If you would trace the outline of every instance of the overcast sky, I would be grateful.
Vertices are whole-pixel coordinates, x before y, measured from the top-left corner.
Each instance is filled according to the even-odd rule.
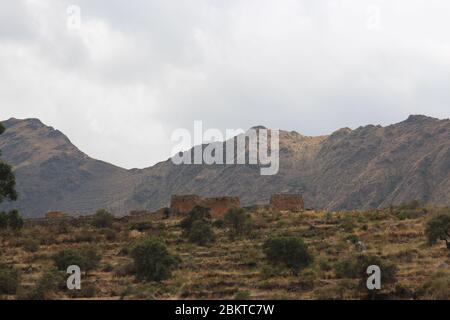
[[[75,145],[90,156],[128,168],[148,166],[169,157],[174,143],[170,141],[172,131],[179,127],[193,129],[193,120],[203,120],[206,128],[247,128],[257,125],[297,131],[307,135],[327,134],[341,127],[355,127],[371,123],[384,125],[404,120],[410,114],[423,114],[448,119],[450,111],[450,0],[327,1],[307,0],[184,0],[71,0],[15,0],[0,2],[0,119],[35,117],[65,133]],[[81,19],[78,25],[77,12],[71,5],[81,8]]]

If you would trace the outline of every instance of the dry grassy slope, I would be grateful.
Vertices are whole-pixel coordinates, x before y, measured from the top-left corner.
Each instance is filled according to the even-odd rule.
[[[357,286],[358,280],[339,276],[335,272],[336,262],[359,253],[356,246],[349,240],[355,237],[366,245],[365,254],[376,255],[398,267],[396,284],[383,285],[383,298],[426,299],[433,298],[450,299],[450,287],[444,282],[436,282],[428,292],[425,285],[437,271],[447,272],[447,284],[450,280],[450,255],[443,242],[428,248],[424,234],[425,225],[431,215],[441,210],[429,208],[428,213],[418,209],[414,218],[401,220],[398,213],[387,210],[375,210],[331,213],[310,211],[302,214],[295,213],[262,211],[252,213],[254,235],[249,239],[230,241],[224,229],[214,229],[217,239],[213,245],[205,247],[197,246],[186,242],[178,225],[182,217],[172,217],[165,219],[157,215],[144,219],[151,222],[152,228],[142,233],[130,232],[130,223],[116,222],[114,229],[115,239],[106,238],[107,233],[87,225],[60,230],[57,223],[48,227],[28,227],[19,235],[5,234],[1,235],[0,249],[2,253],[2,262],[20,269],[23,275],[21,295],[32,289],[38,278],[53,267],[51,256],[59,250],[66,248],[77,248],[88,243],[97,245],[102,257],[100,266],[83,279],[84,297],[89,298],[116,299],[123,297],[130,299],[203,299],[207,298],[232,299],[239,292],[244,293],[255,299],[358,299],[363,297]],[[123,249],[150,235],[157,235],[164,239],[172,252],[178,254],[182,260],[180,268],[175,271],[172,278],[161,283],[148,283],[136,281],[128,266],[133,261],[123,253]],[[268,270],[262,251],[262,244],[269,236],[278,235],[300,236],[306,240],[315,262],[297,276],[283,270],[275,272]],[[26,251],[23,244],[30,238],[39,240],[41,245],[38,251],[33,253]],[[66,290],[61,290],[50,297],[55,298],[68,298],[71,294]]]
[[[144,170],[126,170],[88,157],[80,151],[61,133],[35,119],[21,120],[12,119],[5,122],[7,130],[0,138],[0,146],[7,161],[15,166],[20,197],[16,204],[26,216],[39,216],[49,210],[64,210],[70,213],[88,213],[102,207],[108,208],[117,214],[124,214],[133,209],[147,209],[154,210],[168,205],[171,193],[197,193],[202,196],[216,196],[225,195],[240,196],[243,206],[267,201],[274,192],[303,192],[307,207],[338,209],[381,207],[417,199],[423,202],[438,205],[450,205],[450,121],[412,115],[408,120],[386,127],[368,125],[355,130],[341,129],[329,136],[307,137],[294,132],[280,131],[280,173],[273,176],[261,176],[258,165],[174,165],[169,159]]]

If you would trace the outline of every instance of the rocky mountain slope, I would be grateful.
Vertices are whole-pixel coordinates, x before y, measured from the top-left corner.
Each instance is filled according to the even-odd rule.
[[[168,205],[171,194],[196,193],[203,196],[239,195],[243,205],[267,202],[273,192],[303,192],[307,207],[339,209],[382,207],[405,202],[415,199],[437,205],[450,205],[450,120],[440,120],[423,116],[411,116],[405,121],[385,127],[371,125],[352,130],[347,128],[338,130],[329,136],[307,137],[295,132],[280,131],[280,172],[275,176],[261,176],[259,165],[174,165],[170,159],[143,170],[126,170],[88,157],[79,150],[60,132],[43,124],[37,119],[18,120],[13,118],[3,123],[7,130],[0,138],[0,145],[4,159],[14,166],[17,178],[20,199],[16,203],[2,205],[18,207],[26,216],[40,216],[50,210],[62,210],[75,214],[88,213],[105,206],[117,214],[124,214],[133,209],[156,209]]]

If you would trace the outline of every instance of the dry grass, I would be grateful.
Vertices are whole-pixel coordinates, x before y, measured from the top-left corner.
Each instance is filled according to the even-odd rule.
[[[426,222],[436,209],[428,208],[428,212],[409,218],[399,216],[393,209],[329,213],[309,211],[302,213],[278,212],[260,212],[252,214],[253,232],[249,238],[230,241],[225,229],[215,229],[216,243],[206,247],[197,246],[186,242],[178,225],[182,217],[171,217],[167,219],[156,215],[148,219],[152,227],[142,232],[131,232],[128,223],[116,222],[113,228],[107,231],[98,230],[89,225],[77,227],[69,225],[65,230],[59,230],[58,226],[25,228],[18,234],[3,233],[0,237],[1,262],[21,270],[21,286],[17,295],[3,297],[9,299],[19,298],[33,289],[40,276],[53,268],[52,255],[62,248],[77,248],[86,243],[97,244],[102,259],[99,267],[82,278],[83,292],[75,294],[63,289],[56,291],[50,298],[65,299],[72,298],[101,299],[231,299],[244,296],[254,299],[358,299],[366,297],[366,293],[358,289],[359,280],[336,277],[335,262],[361,253],[355,242],[360,241],[365,245],[364,254],[377,255],[397,266],[397,282],[384,286],[379,297],[399,299],[450,299],[449,277],[450,253],[442,242],[434,247],[427,246],[424,231]],[[170,250],[180,256],[182,263],[170,279],[159,283],[139,282],[134,278],[132,261],[126,254],[127,249],[137,240],[150,235],[161,236],[166,242]],[[271,235],[289,235],[303,237],[314,257],[314,263],[297,276],[292,275],[289,271],[267,265],[261,248],[264,241]],[[38,240],[40,244],[38,250],[30,250],[27,239]]]

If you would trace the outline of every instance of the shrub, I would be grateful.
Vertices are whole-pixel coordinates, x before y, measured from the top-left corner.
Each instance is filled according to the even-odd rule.
[[[134,261],[137,278],[141,280],[158,281],[170,278],[172,269],[178,265],[178,259],[170,253],[163,241],[157,238],[151,237],[136,245],[131,251],[131,256]]]
[[[38,251],[39,249],[40,243],[41,242],[35,239],[26,239],[23,244],[24,251],[25,250],[29,252],[33,252],[33,253]]]
[[[245,210],[241,208],[232,208],[227,211],[224,217],[224,221],[225,225],[228,229],[230,234],[230,237],[233,238],[248,235],[251,229],[251,218],[249,214]]]
[[[381,282],[384,284],[393,283],[396,279],[396,273],[397,269],[395,265],[380,258],[380,257],[372,255],[358,255],[351,257],[342,259],[335,264],[335,273],[338,278],[360,278],[362,287],[366,288],[367,272],[367,268],[371,265],[377,265],[381,270]]]
[[[294,274],[298,274],[298,271],[312,263],[313,258],[309,252],[307,246],[302,239],[295,237],[273,237],[266,241],[263,246],[263,250],[269,263],[276,265],[282,265],[290,269]]]
[[[65,280],[65,275],[57,270],[49,270],[41,276],[37,282],[35,287],[28,298],[32,300],[41,300],[52,299],[54,294],[59,290],[63,288],[66,283]]]
[[[84,266],[84,258],[80,253],[78,250],[70,249],[64,249],[56,253],[52,258],[57,268],[62,271],[66,271],[68,267],[72,265],[78,265],[81,269],[83,264]]]
[[[235,294],[234,299],[235,300],[249,300],[251,299],[251,295],[249,291],[239,291]]]
[[[114,216],[111,213],[104,209],[101,209],[96,212],[93,218],[92,224],[94,227],[101,228],[111,228],[114,220]]]
[[[142,221],[140,222],[135,222],[130,225],[129,229],[132,230],[136,230],[142,232],[147,230],[152,229],[152,223],[149,221]]]
[[[209,212],[210,210],[211,209],[199,206],[195,206],[188,214],[186,218],[185,218],[180,222],[180,226],[184,231],[185,235],[188,235],[194,222],[199,220],[204,221],[210,221],[211,217]]]
[[[8,224],[8,220],[7,215],[5,212],[0,212],[0,230],[3,230],[7,229]]]
[[[212,226],[218,229],[221,229],[225,227],[225,224],[223,219],[218,219],[214,221],[212,225],[214,225]]]
[[[439,271],[434,274],[426,281],[422,287],[422,294],[423,298],[427,299],[446,300],[450,300],[450,273],[445,271]]]
[[[87,245],[82,247],[79,251],[83,259],[83,264],[79,266],[86,273],[97,268],[101,259],[101,256],[100,256],[96,247],[91,245]]]
[[[102,231],[102,232],[106,239],[106,240],[111,241],[113,241],[117,239],[117,234],[115,230],[110,228],[107,228]]]
[[[19,271],[13,268],[9,267],[5,265],[0,265],[0,294],[12,295],[16,293],[20,283],[20,275]]]
[[[101,258],[97,250],[94,246],[85,246],[80,249],[76,250],[72,249],[64,249],[60,251],[52,257],[58,270],[66,271],[70,265],[76,265],[80,267],[80,269],[86,273],[96,268],[100,262]]]
[[[190,242],[203,246],[213,242],[215,238],[210,224],[202,220],[196,220],[198,221],[194,221],[191,227],[188,236],[189,243]]]
[[[450,249],[450,213],[445,213],[436,216],[429,220],[427,224],[425,232],[428,240],[429,245],[434,245],[438,240],[442,240],[446,242],[447,248]]]
[[[2,212],[0,212],[0,230],[4,230],[8,228],[14,231],[17,231],[23,228],[23,220],[18,211],[19,210],[13,210],[9,211],[8,213]]]

